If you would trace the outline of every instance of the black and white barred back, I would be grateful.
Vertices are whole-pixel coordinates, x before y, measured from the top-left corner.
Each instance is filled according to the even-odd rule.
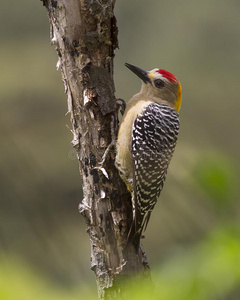
[[[166,177],[168,166],[172,157],[176,145],[179,129],[179,116],[177,111],[166,105],[155,103],[150,103],[145,109],[136,119],[133,124],[132,135],[133,177],[133,195],[134,223],[130,231],[128,240],[133,241],[137,248],[138,247],[143,229],[146,228],[148,221],[162,189]]]

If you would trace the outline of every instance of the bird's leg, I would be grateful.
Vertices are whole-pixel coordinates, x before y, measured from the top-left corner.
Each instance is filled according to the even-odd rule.
[[[124,113],[126,108],[126,104],[125,100],[121,99],[123,98],[118,98],[117,100],[116,98],[117,111],[118,111],[120,107],[120,111],[123,116]]]
[[[126,103],[125,100],[124,100],[121,98],[117,98],[116,101],[116,109],[117,107],[115,114],[115,120],[116,118],[115,127],[115,132],[118,132],[119,126],[118,114],[119,110],[122,116],[123,115],[125,111],[126,107]]]

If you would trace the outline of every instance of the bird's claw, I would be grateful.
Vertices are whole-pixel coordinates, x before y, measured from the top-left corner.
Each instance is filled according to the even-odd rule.
[[[118,108],[118,111],[120,107],[120,111],[123,116],[124,113],[126,108],[126,104],[125,100],[121,99],[123,98],[120,98],[116,99],[117,110]]]

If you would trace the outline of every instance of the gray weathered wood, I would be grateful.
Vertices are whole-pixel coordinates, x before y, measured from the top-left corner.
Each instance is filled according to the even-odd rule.
[[[91,268],[95,272],[99,295],[100,299],[113,299],[120,296],[124,298],[126,294],[121,283],[121,279],[135,275],[149,278],[149,269],[145,255],[140,249],[137,254],[130,247],[126,252],[125,248],[127,235],[132,221],[132,212],[130,195],[121,179],[114,165],[114,147],[110,149],[105,161],[102,163],[104,153],[108,147],[114,140],[118,127],[117,111],[113,78],[113,65],[114,49],[118,46],[116,21],[113,11],[115,0],[43,0],[44,7],[46,6],[50,23],[51,41],[55,44],[59,59],[58,65],[61,69],[65,90],[68,100],[68,111],[71,117],[73,138],[72,144],[76,150],[82,179],[84,197],[79,207],[81,213],[84,217],[86,222],[91,244]]]

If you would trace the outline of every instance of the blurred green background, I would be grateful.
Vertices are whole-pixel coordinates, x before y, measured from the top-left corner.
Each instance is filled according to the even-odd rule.
[[[181,112],[181,128],[178,145],[170,167],[168,177],[160,199],[152,215],[143,243],[152,269],[156,299],[171,300],[219,300],[240,300],[240,257],[239,154],[240,150],[239,127],[240,39],[239,0],[221,0],[201,1],[117,0],[115,11],[118,23],[120,49],[116,51],[115,66],[116,97],[128,99],[140,89],[140,80],[124,67],[125,61],[146,69],[163,68],[175,74],[182,83],[183,91],[183,102]],[[81,179],[78,170],[78,163],[70,143],[72,136],[66,125],[70,126],[69,116],[65,116],[67,106],[60,71],[56,71],[57,56],[54,47],[50,46],[48,17],[41,1],[27,0],[2,1],[0,12],[0,34],[1,38],[0,55],[0,133],[1,137],[0,158],[0,300],[57,299],[86,299],[96,296],[95,279],[90,267],[90,248],[84,222],[78,211],[78,205],[82,198]],[[149,299],[144,291],[137,292],[136,299]]]

